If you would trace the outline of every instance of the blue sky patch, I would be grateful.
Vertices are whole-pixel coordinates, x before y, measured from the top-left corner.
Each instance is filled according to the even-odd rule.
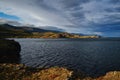
[[[20,20],[20,18],[16,16],[12,15],[9,15],[2,12],[0,12],[0,18],[2,18],[12,20],[16,20],[16,21]]]

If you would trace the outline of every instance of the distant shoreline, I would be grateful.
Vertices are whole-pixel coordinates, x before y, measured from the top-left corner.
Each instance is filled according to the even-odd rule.
[[[73,33],[63,32],[58,31],[46,30],[38,28],[26,27],[22,27],[14,26],[7,24],[2,24],[4,25],[0,25],[0,38],[99,38],[102,36],[96,35],[88,35],[78,34],[76,33],[77,34]]]

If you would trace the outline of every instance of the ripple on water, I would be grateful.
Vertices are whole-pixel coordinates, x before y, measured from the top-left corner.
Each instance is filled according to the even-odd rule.
[[[79,70],[84,72],[90,75],[98,75],[107,71],[114,70],[120,70],[120,49],[120,39],[114,40],[110,39],[104,40],[102,39],[98,40],[74,39],[14,39],[17,41],[21,44],[22,48],[21,55],[21,63],[23,63],[29,66],[38,67],[45,67],[58,66],[62,66],[70,68],[74,70]]]

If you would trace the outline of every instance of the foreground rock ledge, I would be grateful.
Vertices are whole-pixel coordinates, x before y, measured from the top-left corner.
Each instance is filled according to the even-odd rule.
[[[97,77],[99,78],[84,77],[84,78],[81,76],[74,78],[76,77],[72,78],[70,77],[75,76],[74,74],[73,76],[73,71],[71,71],[65,68],[59,67],[52,67],[47,69],[43,69],[35,68],[28,67],[22,64],[0,64],[0,80],[120,80],[120,72],[118,71],[108,72],[105,76]]]
[[[68,80],[68,78],[72,75],[72,71],[67,70],[66,68],[58,67],[50,67],[52,68],[42,70],[38,68],[34,68],[28,67],[22,64],[0,64],[0,80]]]

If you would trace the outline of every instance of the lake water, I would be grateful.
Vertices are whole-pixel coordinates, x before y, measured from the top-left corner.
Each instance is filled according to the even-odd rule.
[[[108,71],[116,70],[120,70],[120,39],[118,38],[112,39],[114,38],[109,38],[111,39],[14,39],[20,43],[22,49],[20,55],[21,53],[21,59],[20,63],[23,63],[29,66],[35,67],[46,68],[53,66],[60,66],[75,70],[76,71],[80,71],[92,76],[97,76],[102,74]]]

